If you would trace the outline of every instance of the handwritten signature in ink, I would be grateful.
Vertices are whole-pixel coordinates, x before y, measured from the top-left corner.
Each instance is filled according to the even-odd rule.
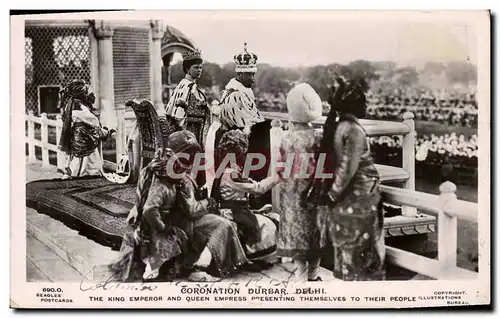
[[[300,275],[304,273],[296,273],[300,268],[295,268],[291,270],[287,270],[287,275],[285,279],[276,279],[271,276],[261,272],[259,277],[249,277],[246,282],[245,279],[235,282],[233,278],[223,278],[217,282],[197,282],[196,286],[202,288],[212,288],[216,287],[218,283],[231,283],[227,288],[236,287],[265,288],[274,287],[278,288],[279,287],[288,288],[294,276]],[[119,282],[117,273],[113,273],[103,281],[91,281],[86,275],[80,283],[80,291],[94,291],[98,290],[111,291],[119,290],[138,291],[153,291],[157,289],[158,285],[147,283],[148,279],[142,282]],[[187,287],[186,283],[188,282],[179,281],[177,282],[157,282],[163,285],[172,285],[182,287]]]
[[[102,281],[94,282],[96,281],[90,281],[86,275],[80,283],[80,290],[85,292],[86,291],[94,291],[98,290],[113,291],[117,290],[140,291],[152,291],[156,290],[159,286],[150,283],[142,282],[137,285],[137,284],[118,282],[117,279],[117,274],[113,272],[106,280]]]

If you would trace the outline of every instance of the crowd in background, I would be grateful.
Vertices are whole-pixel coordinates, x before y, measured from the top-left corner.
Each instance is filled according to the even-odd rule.
[[[430,107],[445,108],[449,107],[454,108],[467,108],[469,107],[477,109],[477,104],[476,97],[474,92],[459,92],[451,90],[442,91],[434,90],[436,91],[428,90],[404,89],[406,90],[396,90],[392,92],[384,92],[380,91],[376,92],[370,91],[367,92],[367,97],[369,104],[382,104],[387,105],[392,104],[397,105],[414,106],[423,108]]]
[[[423,91],[411,91],[407,90],[389,93],[377,92],[367,92],[368,103],[367,114],[367,119],[390,120],[403,120],[403,114],[409,111],[415,115],[415,120],[429,121],[441,123],[451,127],[455,126],[477,127],[478,112],[476,99],[474,93],[458,93],[451,91],[441,92]],[[423,145],[427,150],[426,163],[439,165],[448,162],[454,166],[471,167],[477,167],[477,153],[478,149],[477,134],[467,138],[462,134],[452,133],[438,136],[434,134],[417,136],[416,144],[417,152]],[[399,160],[402,142],[402,138],[397,136],[391,137],[383,136],[370,139],[372,147],[374,153],[378,153],[388,161]],[[257,102],[260,108],[265,111],[282,111],[285,107],[284,94],[263,94],[257,97]],[[325,101],[324,114],[328,111],[329,106]]]
[[[478,108],[474,93],[465,93],[459,94],[451,92],[438,92],[424,91],[419,94],[413,91],[404,91],[406,92],[384,93],[377,93],[369,92],[367,97],[368,101],[367,118],[374,119],[401,120],[404,112],[412,112],[417,120],[432,121],[454,126],[477,127],[478,119]]]
[[[469,139],[462,134],[451,133],[439,136],[434,134],[421,136],[417,136],[416,145],[417,160],[436,165],[450,164],[456,167],[478,167],[478,138],[476,134],[472,135]],[[382,136],[380,137],[373,137],[369,138],[372,151],[376,156],[391,163],[401,159],[402,136]]]
[[[368,92],[368,98],[367,119],[390,120],[402,120],[404,112],[412,112],[417,120],[437,122],[451,126],[477,127],[478,121],[478,111],[476,99],[473,93],[460,95],[454,94],[434,94],[428,93],[417,96],[413,94],[396,94],[378,93]],[[260,96],[256,97],[257,103],[261,109],[269,111],[285,111],[285,94],[272,94],[264,93]],[[324,110],[325,115],[328,111],[329,105],[325,101]]]

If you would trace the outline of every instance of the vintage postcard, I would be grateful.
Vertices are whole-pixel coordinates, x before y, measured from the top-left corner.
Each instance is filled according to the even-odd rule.
[[[490,305],[491,300],[490,219],[490,11],[327,11],[156,11],[67,13],[11,16],[11,235],[11,308],[391,308]]]

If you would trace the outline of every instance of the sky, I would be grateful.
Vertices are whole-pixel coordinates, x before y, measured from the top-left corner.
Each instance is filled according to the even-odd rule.
[[[445,62],[450,61],[464,61],[477,62],[477,32],[472,19],[454,18],[437,16],[415,19],[411,16],[395,15],[391,17],[386,13],[386,17],[362,15],[346,17],[324,12],[316,14],[288,15],[251,13],[239,14],[223,14],[219,12],[194,15],[174,16],[164,20],[166,24],[176,27],[190,38],[201,49],[205,60],[221,64],[231,62],[234,55],[242,51],[244,42],[248,42],[248,50],[258,55],[259,63],[267,63],[277,66],[307,66],[320,64],[345,63],[358,59],[377,61],[394,61],[399,63],[412,65],[429,61]]]

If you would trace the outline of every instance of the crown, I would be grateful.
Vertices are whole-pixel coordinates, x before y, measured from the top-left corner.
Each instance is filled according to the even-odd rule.
[[[235,70],[237,72],[246,72],[255,73],[257,70],[257,62],[258,58],[256,54],[248,52],[247,49],[247,43],[244,43],[244,51],[234,56],[234,61],[236,65]]]
[[[201,51],[198,49],[194,49],[194,51],[189,51],[182,53],[183,60],[185,61],[199,59],[201,60],[202,59],[201,55]]]

